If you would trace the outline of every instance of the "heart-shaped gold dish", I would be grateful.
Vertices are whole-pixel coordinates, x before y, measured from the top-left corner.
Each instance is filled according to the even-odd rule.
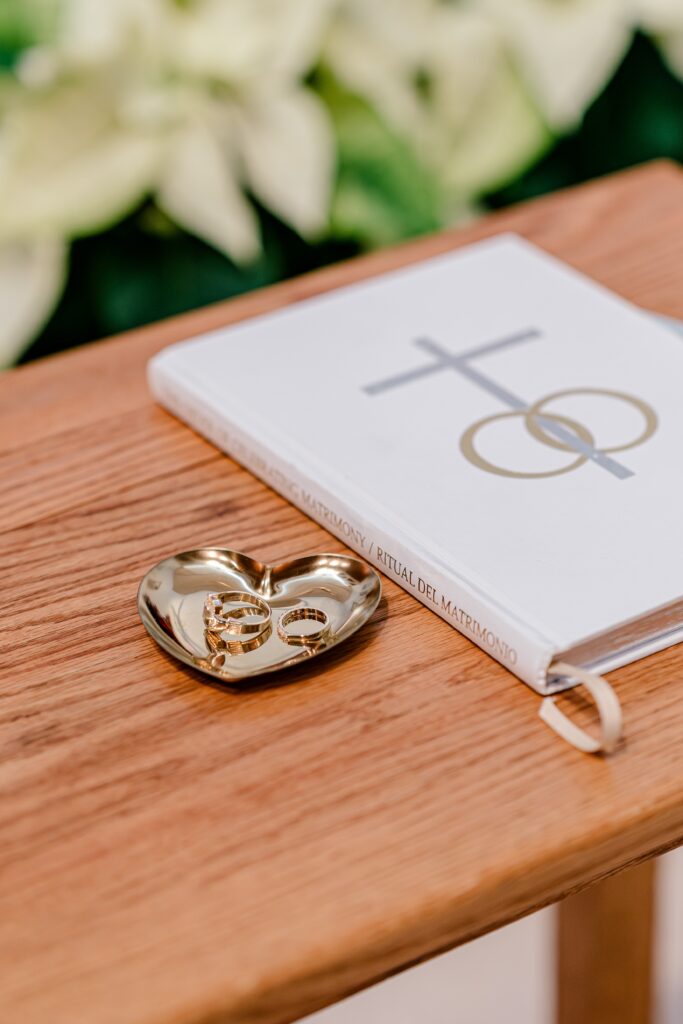
[[[236,682],[297,664],[340,644],[364,624],[373,613],[381,597],[381,583],[377,572],[356,558],[335,554],[318,554],[273,565],[264,564],[232,549],[204,548],[179,553],[156,564],[143,578],[138,593],[138,610],[145,628],[162,648],[186,664],[223,681]],[[232,642],[225,642],[226,635],[210,631],[206,603],[214,594],[238,592],[245,595],[245,606],[250,596],[271,609],[270,627],[248,638],[235,637]],[[316,640],[291,638],[291,630],[296,635],[310,633]],[[245,623],[260,621],[253,607],[254,620],[243,618]],[[244,629],[232,620],[233,629]]]

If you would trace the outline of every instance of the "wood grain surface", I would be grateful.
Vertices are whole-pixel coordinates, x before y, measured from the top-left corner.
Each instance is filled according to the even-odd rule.
[[[539,697],[387,579],[383,603],[372,621],[348,646],[270,686],[227,693],[174,663],[146,636],[135,611],[136,586],[146,568],[173,551],[206,544],[236,547],[268,560],[320,550],[343,550],[339,542],[150,401],[144,375],[148,356],[173,341],[504,230],[516,230],[643,306],[683,317],[683,176],[673,165],[657,164],[491,217],[468,228],[402,246],[7,374],[0,379],[2,629],[0,669],[0,1022],[31,1024],[282,1024],[421,959],[508,921],[683,839],[683,647],[670,649],[611,675],[625,708],[627,741],[611,760],[586,757],[564,746],[537,718]]]

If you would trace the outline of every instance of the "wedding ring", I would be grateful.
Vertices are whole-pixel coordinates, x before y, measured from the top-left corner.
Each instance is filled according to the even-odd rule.
[[[212,655],[211,661],[212,667],[220,667],[223,663],[226,656],[245,654],[260,648],[271,635],[272,631],[270,623],[262,632],[252,637],[241,639],[223,639],[219,633],[206,629],[204,635],[206,643]]]
[[[280,618],[277,625],[277,631],[281,640],[288,644],[303,645],[313,645],[319,642],[328,634],[330,626],[328,614],[320,609],[309,607],[301,607],[285,612]],[[320,628],[306,633],[288,631],[287,627],[293,623],[301,621],[314,621],[322,624]]]
[[[271,610],[267,602],[256,596],[240,591],[228,591],[208,595],[205,601],[203,615],[206,631],[221,634],[226,633],[231,637],[246,635],[260,635],[271,624]],[[240,621],[244,619],[250,619],[255,621]]]

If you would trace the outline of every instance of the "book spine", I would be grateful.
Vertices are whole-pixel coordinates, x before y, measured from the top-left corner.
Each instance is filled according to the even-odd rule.
[[[359,515],[341,496],[334,494],[281,455],[275,456],[270,448],[235,425],[223,411],[218,411],[185,380],[180,381],[163,361],[163,354],[149,363],[149,382],[152,393],[158,402],[252,472],[321,525],[538,692],[545,695],[547,668],[555,652],[553,648],[531,635],[515,620],[490,603],[464,581],[456,579],[426,558],[418,557],[385,529]]]

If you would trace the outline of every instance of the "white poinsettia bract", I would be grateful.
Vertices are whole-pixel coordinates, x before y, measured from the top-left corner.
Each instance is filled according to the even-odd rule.
[[[65,281],[69,241],[107,229],[150,200],[171,220],[240,264],[257,259],[261,243],[256,201],[309,240],[324,237],[330,228],[340,142],[330,100],[329,81],[364,105],[411,152],[433,182],[443,224],[471,208],[480,195],[511,180],[536,159],[556,133],[572,128],[613,74],[638,27],[655,36],[672,68],[683,75],[683,0],[179,0],[5,0],[0,7],[0,31],[21,42],[13,66],[0,76],[0,366],[14,362],[53,309]]]

